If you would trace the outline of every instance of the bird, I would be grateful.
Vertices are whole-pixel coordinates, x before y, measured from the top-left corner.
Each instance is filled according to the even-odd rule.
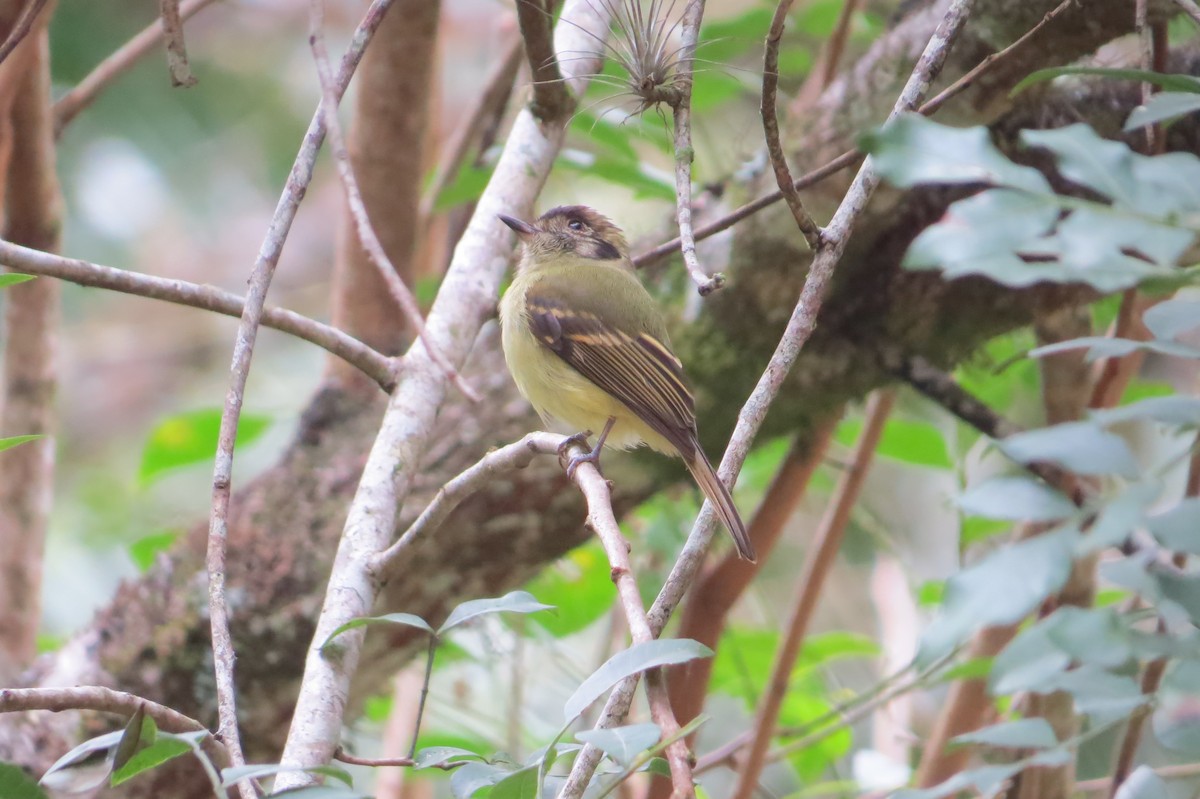
[[[727,487],[721,481],[699,443],[693,397],[685,379],[682,363],[673,352],[659,305],[636,277],[624,233],[611,220],[588,206],[570,205],[549,209],[533,223],[500,213],[499,219],[516,233],[523,250],[513,281],[499,302],[503,354],[517,387],[547,424],[557,421],[579,432],[565,441],[560,453],[573,443],[585,444],[593,429],[602,429],[595,445],[588,453],[574,456],[566,468],[569,478],[581,462],[598,463],[602,448],[627,449],[644,444],[663,454],[680,457],[732,536],[739,557],[754,563],[756,556],[744,524]]]

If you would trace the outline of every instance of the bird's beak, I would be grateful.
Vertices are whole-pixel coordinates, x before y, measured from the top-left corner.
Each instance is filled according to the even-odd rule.
[[[537,229],[532,225],[519,219],[503,214],[499,214],[498,217],[503,223],[516,232],[519,238],[523,240],[536,233]]]

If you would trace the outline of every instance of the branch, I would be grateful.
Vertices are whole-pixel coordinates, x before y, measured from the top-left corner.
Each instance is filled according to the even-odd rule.
[[[230,751],[231,764],[236,767],[244,764],[237,722],[234,675],[235,655],[229,631],[228,610],[225,598],[225,564],[234,444],[254,345],[262,319],[267,292],[285,240],[301,200],[311,179],[316,156],[325,135],[323,106],[329,101],[323,97],[310,124],[250,277],[248,290],[230,367],[231,381],[221,418],[214,469],[206,567],[208,574],[210,620],[220,726],[218,734]],[[390,5],[392,0],[373,0],[343,57],[331,100],[340,99],[372,36]],[[248,780],[238,783],[244,799],[254,799],[254,789]]]
[[[427,348],[416,344],[404,355],[404,374],[388,405],[349,510],[313,639],[318,643],[309,649],[292,724],[281,762],[302,768],[329,762],[340,734],[352,676],[357,666],[363,638],[361,629],[340,636],[337,656],[325,656],[318,646],[338,627],[353,618],[369,615],[381,585],[371,567],[375,553],[384,550],[394,535],[397,511],[407,499],[447,394],[448,376],[431,359]],[[465,360],[485,320],[493,314],[501,276],[511,252],[511,232],[497,219],[497,213],[521,213],[528,210],[542,186],[561,145],[568,108],[556,119],[538,121],[528,109],[518,114],[493,175],[458,246],[427,321],[427,330],[436,348],[458,366]],[[598,37],[608,30],[608,17],[586,0],[570,0],[563,13],[568,23],[558,26],[559,50],[579,49],[582,35]],[[315,777],[302,771],[282,774],[275,787],[277,791],[314,783]],[[588,60],[571,64],[576,76],[592,74],[596,66]],[[577,87],[582,87],[584,78],[574,77]]]
[[[812,251],[817,251],[821,242],[821,229],[804,208],[782,148],[776,105],[778,77],[779,48],[787,18],[793,0],[779,0],[766,38],[760,109],[768,153],[779,190],[786,201],[796,223]],[[853,9],[853,2],[847,2],[842,10],[843,16],[848,16],[846,11]]]
[[[741,411],[718,472],[727,483],[732,483],[744,462],[754,438],[790,370],[815,327],[816,317],[833,273],[846,248],[855,223],[879,180],[868,158],[833,216],[812,264],[799,299],[767,367]],[[941,24],[933,33],[891,112],[890,118],[916,107],[943,65],[952,44],[965,22],[974,0],[953,0]],[[650,611],[650,622],[656,634],[662,630],[699,568],[715,530],[716,516],[706,501],[678,559]],[[599,761],[599,750],[587,745],[576,760],[560,798],[580,797]],[[597,726],[604,729],[620,721],[628,711],[637,677],[625,679],[611,695]]]
[[[99,288],[168,302],[239,318],[245,307],[244,298],[211,286],[124,270],[57,255],[0,240],[0,264],[17,271],[65,280],[82,286]],[[395,383],[394,365],[390,359],[336,328],[285,309],[265,307],[261,324],[314,344],[356,367],[388,392]]]
[[[132,67],[164,39],[165,33],[161,20],[156,20],[133,37],[99,64],[75,86],[53,104],[55,137],[59,138],[65,128],[79,113],[90,105],[103,90]],[[216,0],[185,0],[177,6],[180,22],[185,21],[204,8],[212,4]]]
[[[28,0],[8,35],[0,46],[0,63],[4,62],[31,31],[34,21],[45,6],[48,0]]]
[[[1175,0],[1176,5],[1198,25],[1200,25],[1200,6],[1193,0]]]
[[[310,0],[310,45],[313,51],[323,98],[318,108],[323,114],[333,158],[345,193],[347,205],[354,220],[357,236],[370,261],[384,281],[394,301],[430,352],[433,361],[445,370],[452,383],[472,401],[478,402],[480,398],[463,380],[443,354],[430,341],[416,299],[387,255],[371,223],[350,162],[350,157],[337,115],[338,96],[333,83],[323,32],[324,0]]]
[[[168,64],[172,85],[176,87],[189,87],[196,84],[196,79],[191,73],[187,58],[179,0],[160,0],[160,9],[161,25],[166,43]]]
[[[100,686],[75,686],[59,688],[0,689],[0,713],[42,710],[57,712],[72,710],[88,710],[116,714],[128,717],[141,708],[162,729],[173,734],[208,730],[198,721],[163,705],[129,693]]]
[[[758,789],[758,782],[777,725],[779,712],[786,695],[795,663],[801,652],[814,611],[836,556],[894,402],[894,390],[877,390],[869,399],[863,429],[849,465],[840,478],[806,555],[784,638],[777,651],[766,693],[753,724],[754,734],[747,760],[741,769],[733,799],[750,799]]]
[[[544,120],[556,118],[573,103],[562,76],[554,49],[551,30],[552,16],[548,8],[543,7],[543,0],[517,0],[516,9],[525,51],[530,68],[533,94],[529,109],[536,118]]]

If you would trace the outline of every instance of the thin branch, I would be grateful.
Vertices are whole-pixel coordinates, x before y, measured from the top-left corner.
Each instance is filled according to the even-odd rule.
[[[777,651],[768,685],[754,722],[754,736],[747,758],[740,771],[734,799],[751,799],[758,787],[758,783],[775,730],[781,706],[786,695],[795,663],[800,654],[815,609],[838,552],[853,509],[856,503],[895,400],[893,390],[876,390],[868,401],[863,430],[855,447],[850,464],[842,474],[806,554],[783,641]]]
[[[760,109],[768,153],[777,183],[796,223],[812,251],[817,251],[821,241],[821,229],[804,208],[786,159],[781,142],[776,103],[778,80],[779,49],[787,17],[794,0],[779,0],[765,41],[761,100]],[[853,6],[847,1],[842,12]]]
[[[1174,0],[1181,10],[1190,17],[1198,25],[1200,25],[1200,6],[1193,0]]]
[[[116,51],[107,57],[76,85],[54,103],[53,108],[55,119],[55,138],[60,137],[64,128],[83,110],[89,106],[103,90],[125,73],[163,41],[165,34],[161,20],[156,20],[133,37]],[[185,0],[177,6],[180,22],[185,21],[207,6],[213,4],[216,0]]]
[[[743,407],[718,472],[730,485],[744,462],[754,438],[783,383],[815,327],[817,314],[833,273],[844,252],[856,222],[879,180],[869,158],[860,170],[835,213],[810,268],[802,293],[775,351],[751,395]],[[706,501],[680,555],[650,611],[650,623],[656,634],[662,631],[699,568],[716,528],[716,516]],[[974,0],[954,0],[930,39],[893,108],[889,118],[915,108],[942,67],[954,41],[968,16]],[[577,758],[559,799],[571,799],[581,796],[601,758],[597,749],[588,745]],[[637,678],[626,679],[612,692],[596,727],[608,728],[623,719],[631,702]]]
[[[0,689],[0,713],[42,710],[57,712],[76,710],[86,710],[116,714],[128,717],[141,708],[162,729],[173,734],[208,730],[200,722],[168,707],[132,694],[100,686],[74,686],[59,688]]]
[[[254,346],[263,315],[266,297],[283,245],[312,176],[317,153],[326,133],[323,107],[328,101],[323,97],[304,138],[251,274],[230,368],[231,380],[221,419],[214,469],[206,567],[209,577],[209,605],[219,721],[219,736],[228,748],[232,765],[237,766],[244,764],[237,723],[234,673],[235,655],[229,630],[228,608],[225,597],[225,567],[234,443]],[[391,0],[373,0],[357,29],[342,60],[331,100],[340,100],[369,42],[391,4]],[[249,780],[238,783],[243,799],[256,799]]]
[[[369,767],[389,767],[410,768],[416,765],[415,761],[410,757],[388,758],[365,758],[352,755],[339,747],[334,754],[334,759],[348,764]],[[433,764],[426,767],[436,768],[446,771],[452,771],[468,761],[458,761],[460,762]]]
[[[425,230],[428,219],[432,216],[438,197],[446,187],[452,183],[465,163],[474,141],[487,121],[497,115],[512,91],[512,85],[522,61],[523,43],[520,37],[514,34],[505,54],[496,64],[484,80],[484,86],[470,112],[464,115],[444,150],[431,180],[420,201],[419,217],[422,221],[420,227]]]
[[[13,27],[4,41],[0,45],[0,63],[4,62],[31,31],[34,22],[49,0],[28,0],[17,19]]]
[[[310,40],[323,97],[319,109],[323,114],[331,151],[342,185],[359,240],[369,260],[385,282],[393,299],[430,353],[432,360],[443,368],[455,386],[471,401],[478,402],[481,397],[468,386],[449,361],[430,341],[417,301],[386,253],[372,225],[354,174],[345,140],[337,114],[337,104],[340,98],[335,89],[323,33],[324,0],[310,0]]]
[[[1018,39],[1002,50],[988,56],[975,67],[933,98],[920,106],[916,112],[927,116],[934,113],[951,99],[972,86],[978,78],[1028,43],[1040,30],[1075,4],[1078,0],[1064,0],[1059,6],[1046,14],[1041,21]],[[740,207],[696,231],[696,240],[701,241],[723,231],[785,198],[784,192],[778,189]],[[865,155],[854,149],[844,152],[824,165],[803,175],[790,185],[797,190],[808,188],[841,171],[858,163]],[[680,238],[674,238],[636,256],[633,260],[635,266],[641,268],[657,262],[677,251],[680,246]],[[1175,0],[1182,3],[1192,0]]]
[[[192,74],[188,63],[183,28],[183,21],[180,9],[180,0],[160,0],[160,11],[161,25],[166,43],[167,59],[172,85],[176,87],[188,87],[196,84],[196,79]]]
[[[478,491],[485,484],[508,472],[526,468],[536,455],[555,451],[563,438],[536,431],[518,441],[487,453],[476,463],[444,484],[424,510],[397,541],[372,559],[372,569],[382,580],[391,577],[390,568],[404,551],[418,538],[433,535],[460,503]]]
[[[704,0],[689,0],[681,21],[681,42],[673,85],[676,90],[672,104],[673,112],[676,202],[676,217],[680,233],[679,246],[687,272],[696,285],[700,295],[705,296],[722,287],[726,278],[720,272],[710,276],[701,268],[696,252],[696,241],[692,223],[691,178],[691,166],[694,159],[694,151],[691,140],[690,106],[693,83],[693,64],[704,8]]]
[[[244,308],[244,299],[235,294],[209,286],[134,272],[64,257],[0,240],[0,265],[22,272],[60,279],[84,286],[105,289],[205,310],[233,317],[240,317]],[[261,324],[314,344],[353,365],[377,382],[386,391],[390,391],[396,379],[392,360],[338,329],[288,310],[275,307],[265,307]]]
[[[1020,427],[1001,415],[962,387],[951,375],[936,367],[920,356],[905,356],[897,351],[880,351],[879,362],[887,372],[909,384],[923,395],[984,435],[994,439],[1001,439],[1021,431]]]
[[[434,423],[450,389],[447,375],[432,361],[426,347],[415,343],[403,357],[404,371],[385,412],[348,512],[314,634],[317,645],[309,648],[291,726],[281,759],[284,764],[302,768],[329,762],[342,729],[350,685],[362,648],[363,632],[357,629],[340,636],[337,654],[322,653],[319,645],[338,627],[353,618],[369,615],[380,591],[380,583],[371,567],[374,553],[384,550],[395,536],[396,515],[407,499],[435,427]],[[538,121],[526,108],[517,115],[494,172],[457,247],[426,324],[435,343],[456,365],[464,362],[484,322],[493,315],[501,278],[512,252],[512,233],[496,218],[498,213],[526,213],[541,189],[561,147],[568,114],[551,121]],[[568,0],[556,36],[560,52],[585,46],[580,28],[593,37],[602,37],[610,27],[607,15],[588,0]],[[592,61],[563,65],[575,94],[598,67]],[[280,775],[274,787],[277,792],[314,783],[318,777],[297,770]]]
[[[562,79],[552,40],[552,14],[543,4],[543,0],[517,0],[516,7],[524,48],[530,68],[533,96],[529,106],[531,113],[540,120],[557,118],[572,101],[567,88]]]

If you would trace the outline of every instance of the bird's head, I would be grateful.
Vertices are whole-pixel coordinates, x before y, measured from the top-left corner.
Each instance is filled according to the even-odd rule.
[[[611,220],[587,206],[575,205],[556,207],[546,212],[533,224],[505,215],[498,216],[506,225],[515,231],[525,247],[525,264],[532,265],[560,262],[564,259],[578,259],[603,262],[616,266],[628,264],[628,245],[622,232]]]

